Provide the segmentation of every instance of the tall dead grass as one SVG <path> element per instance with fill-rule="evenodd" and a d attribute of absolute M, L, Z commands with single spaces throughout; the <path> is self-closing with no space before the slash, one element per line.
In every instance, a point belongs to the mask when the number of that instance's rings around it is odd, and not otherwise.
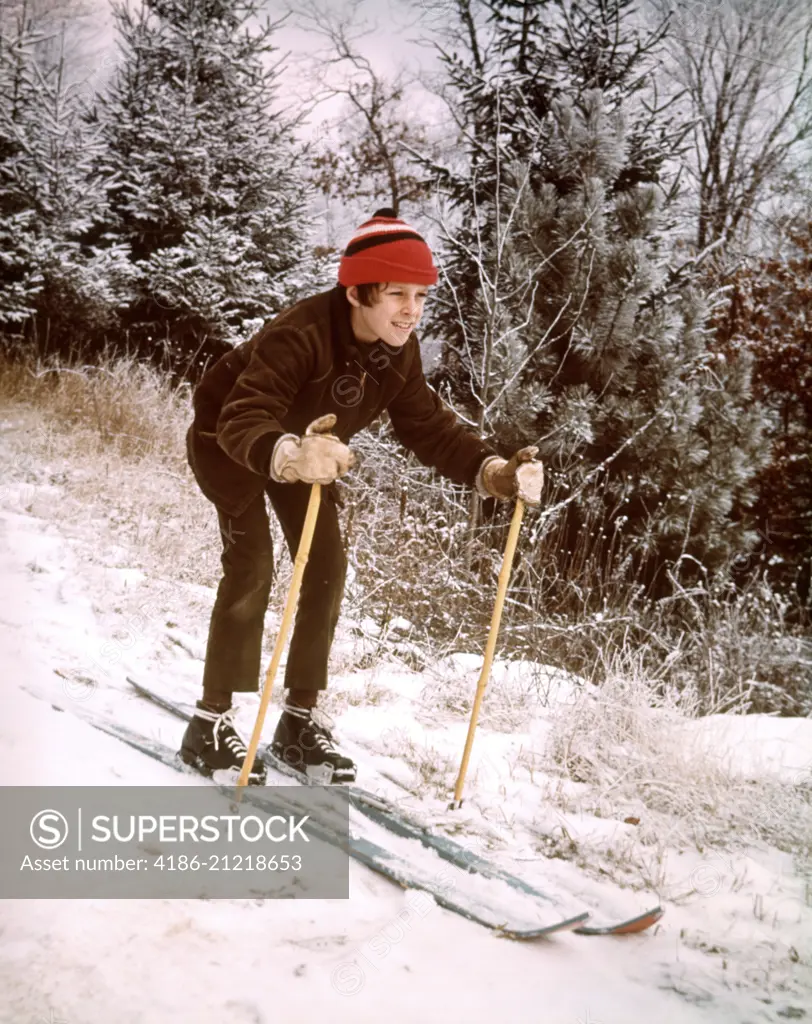
<path fill-rule="evenodd" d="M 787 615 L 788 605 L 756 570 L 744 581 L 732 566 L 710 573 L 693 558 L 689 581 L 684 559 L 668 570 L 666 595 L 652 598 L 634 568 L 633 538 L 603 537 L 597 522 L 577 538 L 563 568 L 557 556 L 563 539 L 558 523 L 542 526 L 528 511 L 516 556 L 499 637 L 500 651 L 507 656 L 554 665 L 596 683 L 602 683 L 608 663 L 632 650 L 641 656 L 645 672 L 662 686 L 693 692 L 702 715 L 742 705 L 752 712 L 812 716 L 812 640 L 807 629 Z M 381 432 L 357 440 L 365 460 L 347 487 L 351 521 L 358 524 L 349 539 L 353 560 L 364 580 L 358 596 L 383 630 L 394 616 L 407 619 L 415 626 L 410 638 L 432 650 L 484 650 L 510 518 L 510 507 L 498 507 L 492 520 L 478 528 L 475 558 L 469 562 L 467 546 L 468 510 L 466 489 L 441 480 L 406 456 Z"/>
<path fill-rule="evenodd" d="M 191 418 L 189 387 L 172 388 L 167 376 L 133 358 L 119 357 L 107 360 L 99 365 L 65 364 L 52 359 L 45 361 L 26 359 L 0 360 L 0 400 L 28 405 L 42 411 L 54 430 L 65 434 L 83 454 L 111 456 L 135 460 L 153 459 L 162 464 L 162 468 L 181 472 L 185 464 L 184 435 Z"/>
<path fill-rule="evenodd" d="M 36 359 L 0 359 L 0 399 L 6 420 L 21 419 L 23 429 L 5 431 L 7 474 L 24 472 L 31 511 L 58 518 L 99 552 L 126 549 L 128 562 L 154 576 L 210 586 L 217 582 L 221 544 L 213 508 L 200 493 L 186 461 L 184 437 L 192 415 L 188 388 L 173 389 L 164 374 L 131 358 L 112 358 L 96 366 Z M 42 487 L 56 482 L 60 486 L 57 509 Z"/>

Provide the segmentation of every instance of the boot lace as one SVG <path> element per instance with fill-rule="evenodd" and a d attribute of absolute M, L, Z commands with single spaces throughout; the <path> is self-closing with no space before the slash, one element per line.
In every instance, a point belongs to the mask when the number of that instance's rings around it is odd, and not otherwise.
<path fill-rule="evenodd" d="M 339 754 L 333 743 L 333 736 L 329 726 L 332 725 L 332 720 L 317 708 L 305 709 L 286 705 L 285 710 L 301 722 L 304 729 L 303 736 L 307 736 L 307 748 L 311 750 L 315 749 L 324 754 Z"/>
<path fill-rule="evenodd" d="M 330 727 L 333 725 L 332 719 L 319 709 L 315 708 L 310 710 L 310 723 L 315 736 L 316 743 L 323 752 L 339 754 L 334 745 L 332 732 Z"/>
<path fill-rule="evenodd" d="M 236 712 L 236 708 L 230 708 L 215 718 L 213 729 L 213 745 L 216 752 L 219 748 L 221 738 L 225 747 L 236 757 L 244 759 L 247 754 L 247 747 L 237 732 L 234 726 L 234 716 Z"/>

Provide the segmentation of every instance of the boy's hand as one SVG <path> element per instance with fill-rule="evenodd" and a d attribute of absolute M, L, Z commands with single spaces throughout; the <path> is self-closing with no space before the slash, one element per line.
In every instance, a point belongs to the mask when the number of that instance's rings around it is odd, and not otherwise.
<path fill-rule="evenodd" d="M 295 482 L 331 484 L 355 465 L 355 457 L 350 448 L 329 432 L 336 422 L 335 414 L 327 414 L 310 423 L 303 438 L 288 434 L 282 436 L 274 447 L 271 459 L 270 477 L 278 482 Z"/>
<path fill-rule="evenodd" d="M 534 458 L 538 451 L 536 446 L 528 446 L 516 452 L 509 461 L 494 457 L 485 463 L 482 473 L 482 485 L 492 496 L 501 500 L 509 500 L 515 497 L 521 498 L 526 504 L 540 505 L 544 477 L 543 464 Z"/>

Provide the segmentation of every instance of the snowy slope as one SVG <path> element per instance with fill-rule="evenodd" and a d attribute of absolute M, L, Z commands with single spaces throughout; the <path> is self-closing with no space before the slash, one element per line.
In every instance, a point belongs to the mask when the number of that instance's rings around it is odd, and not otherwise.
<path fill-rule="evenodd" d="M 350 901 L 3 901 L 0 905 L 0 1023 L 44 1022 L 72 1024 L 192 1022 L 199 1024 L 286 1021 L 491 1021 L 612 1024 L 646 1021 L 729 1024 L 812 1017 L 808 960 L 812 916 L 787 856 L 766 850 L 740 886 L 722 885 L 710 897 L 672 903 L 662 924 L 650 934 L 611 941 L 564 935 L 528 946 L 501 939 L 435 906 L 426 916 L 402 915 L 410 896 L 357 864 L 352 864 Z M 94 730 L 70 712 L 54 711 L 52 703 L 106 712 L 175 746 L 183 727 L 127 692 L 124 671 L 177 680 L 178 692 L 195 693 L 208 595 L 151 581 L 127 567 L 126 552 L 96 551 L 93 523 L 59 523 L 56 485 L 31 502 L 5 488 L 0 516 L 0 663 L 6 713 L 0 719 L 0 781 L 4 785 L 198 785 Z M 543 715 L 521 730 L 485 730 L 478 736 L 463 826 L 500 799 L 505 825 L 491 828 L 495 857 L 531 879 L 577 888 L 587 901 L 641 907 L 657 901 L 651 894 L 626 892 L 582 874 L 571 862 L 540 859 L 530 845 L 532 782 L 503 772 L 521 745 L 544 740 Z M 363 673 L 337 681 L 346 698 L 338 729 L 369 768 L 365 784 L 400 794 L 390 775 L 409 785 L 409 776 L 391 755 L 393 737 L 434 750 L 439 758 L 457 756 L 464 730 L 458 718 L 429 721 L 420 703 L 425 681 L 401 668 L 366 679 Z M 741 724 L 764 740 L 764 769 L 798 773 L 809 760 L 811 722 Z M 443 802 L 425 794 L 411 799 L 411 807 L 437 818 Z M 631 827 L 569 818 L 569 830 Z M 726 720 L 719 724 L 735 755 L 743 739 Z M 704 865 L 724 880 L 738 865 Z M 697 878 L 693 861 L 674 877 Z M 196 619 L 181 620 L 183 605 L 196 607 Z M 375 702 L 365 704 L 359 699 L 374 684 Z M 477 674 L 475 658 L 456 670 Z M 753 914 L 754 896 L 761 897 L 762 915 Z M 717 724 L 696 723 L 705 733 Z"/>

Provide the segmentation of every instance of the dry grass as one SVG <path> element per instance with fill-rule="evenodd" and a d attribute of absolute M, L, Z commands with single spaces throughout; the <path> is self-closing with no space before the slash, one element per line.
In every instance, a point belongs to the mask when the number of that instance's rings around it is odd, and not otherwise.
<path fill-rule="evenodd" d="M 548 794 L 564 808 L 614 820 L 639 819 L 639 825 L 623 849 L 614 851 L 618 861 L 629 863 L 648 846 L 646 858 L 660 861 L 666 848 L 687 849 L 735 848 L 766 842 L 796 855 L 801 863 L 808 862 L 812 832 L 812 774 L 801 772 L 792 784 L 759 772 L 757 779 L 733 769 L 723 754 L 697 741 L 688 724 L 697 718 L 701 702 L 694 691 L 662 688 L 640 671 L 640 657 L 627 652 L 607 667 L 605 681 L 597 691 L 577 696 L 571 703 L 560 706 L 554 714 L 549 753 L 553 762 L 567 778 L 585 786 L 560 788 Z M 646 869 L 651 876 L 658 874 L 650 865 Z M 727 707 L 729 714 L 741 709 Z"/>
<path fill-rule="evenodd" d="M 373 679 L 366 679 L 362 689 L 355 688 L 349 689 L 345 687 L 331 685 L 319 698 L 319 708 L 332 717 L 338 717 L 352 707 L 358 707 L 381 706 L 392 702 L 397 697 L 388 688 L 378 683 Z"/>
<path fill-rule="evenodd" d="M 114 560 L 125 552 L 127 563 L 155 577 L 213 587 L 220 578 L 221 539 L 213 506 L 201 495 L 186 460 L 185 434 L 193 416 L 188 386 L 172 389 L 165 374 L 130 358 L 118 358 L 98 366 L 0 360 L 0 402 L 5 420 L 24 424 L 24 429 L 6 429 L 6 479 L 14 475 L 25 484 L 24 494 L 29 500 L 25 510 L 52 516 L 54 512 L 42 487 L 59 484 L 60 522 L 68 529 L 75 523 L 77 539 L 91 531 L 79 529 L 92 523 L 94 536 L 89 554 Z M 287 571 L 279 573 L 274 601 L 286 583 Z"/>
<path fill-rule="evenodd" d="M 448 793 L 452 791 L 458 768 L 457 760 L 438 750 L 428 742 L 416 742 L 406 731 L 399 729 L 386 729 L 380 738 L 379 752 L 396 758 L 412 769 L 414 782 L 409 791 L 421 798 L 447 799 Z"/>
<path fill-rule="evenodd" d="M 421 693 L 415 713 L 418 720 L 430 727 L 436 723 L 439 716 L 449 716 L 466 722 L 470 719 L 481 669 L 454 672 L 446 667 L 429 666 L 426 672 L 429 682 Z M 523 689 L 505 685 L 493 678 L 493 673 L 487 684 L 478 719 L 478 727 L 496 732 L 513 733 L 522 729 L 525 723 L 537 713 L 540 703 L 538 692 L 532 683 Z"/>
<path fill-rule="evenodd" d="M 131 358 L 118 358 L 99 366 L 59 364 L 52 360 L 37 363 L 2 360 L 0 364 L 0 397 L 37 408 L 47 413 L 56 431 L 69 433 L 82 455 L 111 455 L 138 460 L 148 458 L 158 459 L 168 469 L 182 473 L 185 466 L 184 435 L 191 418 L 189 388 L 172 389 L 167 376 Z"/>
<path fill-rule="evenodd" d="M 126 549 L 127 563 L 154 575 L 210 586 L 215 582 L 219 552 L 217 524 L 210 505 L 201 497 L 185 460 L 184 435 L 191 417 L 188 395 L 171 391 L 163 377 L 154 370 L 124 359 L 101 368 L 0 363 L 0 397 L 7 419 L 24 418 L 26 431 L 5 434 L 13 471 L 26 467 L 32 499 L 30 511 L 55 514 L 41 488 L 48 483 L 59 483 L 59 519 L 78 536 L 92 534 L 92 555 L 115 559 L 116 550 Z"/>

